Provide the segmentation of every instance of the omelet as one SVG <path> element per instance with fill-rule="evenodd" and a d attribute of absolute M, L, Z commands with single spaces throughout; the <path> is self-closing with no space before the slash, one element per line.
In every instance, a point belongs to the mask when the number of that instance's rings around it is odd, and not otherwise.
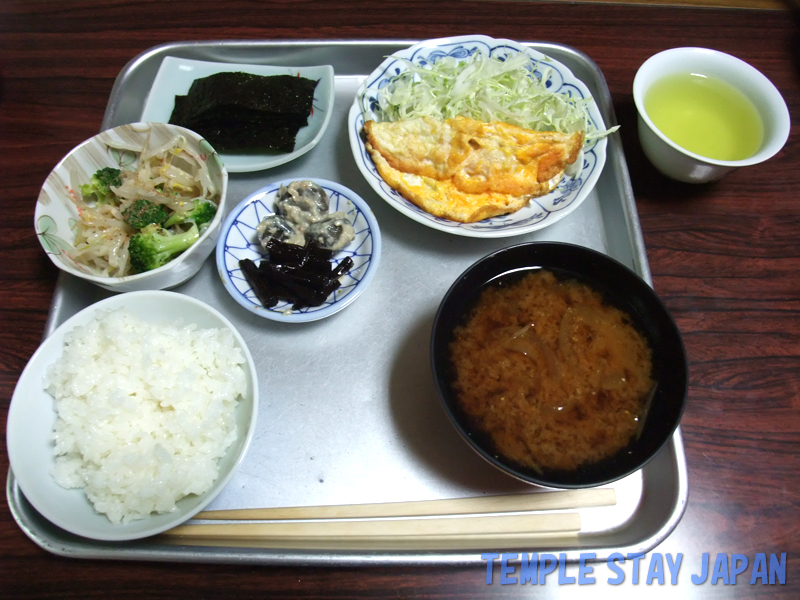
<path fill-rule="evenodd" d="M 583 132 L 564 134 L 557 132 L 538 132 L 502 122 L 485 123 L 462 117 L 442 121 L 427 117 L 379 124 L 371 120 L 365 123 L 366 146 L 382 178 L 404 197 L 432 215 L 466 223 L 514 212 L 525 206 L 531 198 L 544 195 L 555 189 L 563 176 L 566 166 L 575 162 L 583 145 Z"/>

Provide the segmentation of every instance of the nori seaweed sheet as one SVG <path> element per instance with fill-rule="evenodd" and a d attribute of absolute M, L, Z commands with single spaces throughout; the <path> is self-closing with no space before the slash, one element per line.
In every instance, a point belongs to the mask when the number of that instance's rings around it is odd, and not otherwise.
<path fill-rule="evenodd" d="M 190 121 L 184 126 L 194 131 L 210 142 L 215 149 L 222 152 L 240 149 L 255 149 L 266 148 L 286 153 L 294 151 L 296 137 L 299 129 L 307 125 L 307 116 L 290 113 L 286 114 L 276 114 L 235 107 L 225 106 L 213 111 L 208 111 L 199 120 Z"/>
<path fill-rule="evenodd" d="M 175 107 L 168 123 L 179 125 L 195 131 L 207 140 L 217 150 L 222 152 L 272 150 L 279 152 L 293 152 L 298 130 L 307 125 L 312 108 L 317 81 L 291 75 L 261 76 L 238 72 L 225 72 L 195 80 L 186 96 L 175 96 Z"/>

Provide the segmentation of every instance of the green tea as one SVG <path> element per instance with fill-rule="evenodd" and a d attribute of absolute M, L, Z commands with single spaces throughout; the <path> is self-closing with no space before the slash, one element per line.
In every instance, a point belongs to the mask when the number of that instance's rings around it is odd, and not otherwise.
<path fill-rule="evenodd" d="M 763 126 L 761 118 L 753 104 L 740 92 L 728 83 L 714 78 L 696 74 L 682 73 L 666 76 L 653 84 L 645 98 L 645 110 L 656 127 L 671 140 L 686 150 L 705 157 L 718 160 L 742 160 L 755 154 L 761 145 L 763 136 Z"/>

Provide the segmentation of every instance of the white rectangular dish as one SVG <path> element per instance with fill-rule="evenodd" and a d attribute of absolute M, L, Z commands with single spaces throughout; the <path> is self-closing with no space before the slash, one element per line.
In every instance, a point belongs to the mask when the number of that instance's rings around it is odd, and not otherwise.
<path fill-rule="evenodd" d="M 315 90 L 313 108 L 307 125 L 298 132 L 295 150 L 289 153 L 265 154 L 223 153 L 222 157 L 229 172 L 248 172 L 272 168 L 290 161 L 309 151 L 320 142 L 331 119 L 334 94 L 334 70 L 330 65 L 289 67 L 252 64 L 237 64 L 203 61 L 167 56 L 162 61 L 144 105 L 141 116 L 143 122 L 169 123 L 175 103 L 174 96 L 187 94 L 194 80 L 223 72 L 241 72 L 264 76 L 287 75 L 305 78 L 319 82 Z"/>

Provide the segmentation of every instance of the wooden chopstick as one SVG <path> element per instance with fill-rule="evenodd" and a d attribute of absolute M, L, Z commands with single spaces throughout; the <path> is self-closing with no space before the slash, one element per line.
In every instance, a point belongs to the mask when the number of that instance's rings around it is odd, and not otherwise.
<path fill-rule="evenodd" d="M 328 548 L 351 549 L 466 549 L 484 547 L 511 548 L 545 537 L 552 542 L 554 533 L 561 539 L 579 535 L 582 517 L 576 512 L 540 512 L 616 505 L 616 494 L 613 488 L 590 489 L 441 500 L 371 504 L 226 510 L 202 512 L 195 516 L 196 520 L 219 521 L 215 523 L 192 523 L 176 527 L 162 534 L 164 542 L 170 544 L 313 549 Z"/>
<path fill-rule="evenodd" d="M 339 540 L 358 539 L 383 540 L 414 538 L 436 538 L 440 536 L 476 536 L 514 534 L 528 534 L 579 531 L 581 522 L 579 513 L 552 513 L 548 514 L 511 515 L 483 517 L 445 517 L 402 519 L 279 522 L 259 523 L 194 524 L 178 526 L 162 534 L 171 537 L 214 539 L 300 539 L 321 540 L 334 538 Z"/>
<path fill-rule="evenodd" d="M 610 506 L 616 505 L 616 494 L 614 488 L 595 488 L 597 489 L 575 490 L 438 500 L 371 504 L 245 509 L 206 511 L 197 514 L 194 518 L 202 520 L 260 520 L 361 518 L 384 517 L 407 517 L 437 515 L 454 515 L 557 510 Z"/>
<path fill-rule="evenodd" d="M 319 551 L 323 550 L 346 551 L 422 551 L 426 552 L 443 551 L 479 551 L 507 549 L 529 549 L 544 544 L 550 549 L 575 547 L 580 531 L 566 531 L 548 533 L 460 536 L 411 536 L 388 538 L 239 538 L 234 539 L 170 536 L 161 536 L 158 542 L 167 545 L 272 549 L 295 549 Z"/>

